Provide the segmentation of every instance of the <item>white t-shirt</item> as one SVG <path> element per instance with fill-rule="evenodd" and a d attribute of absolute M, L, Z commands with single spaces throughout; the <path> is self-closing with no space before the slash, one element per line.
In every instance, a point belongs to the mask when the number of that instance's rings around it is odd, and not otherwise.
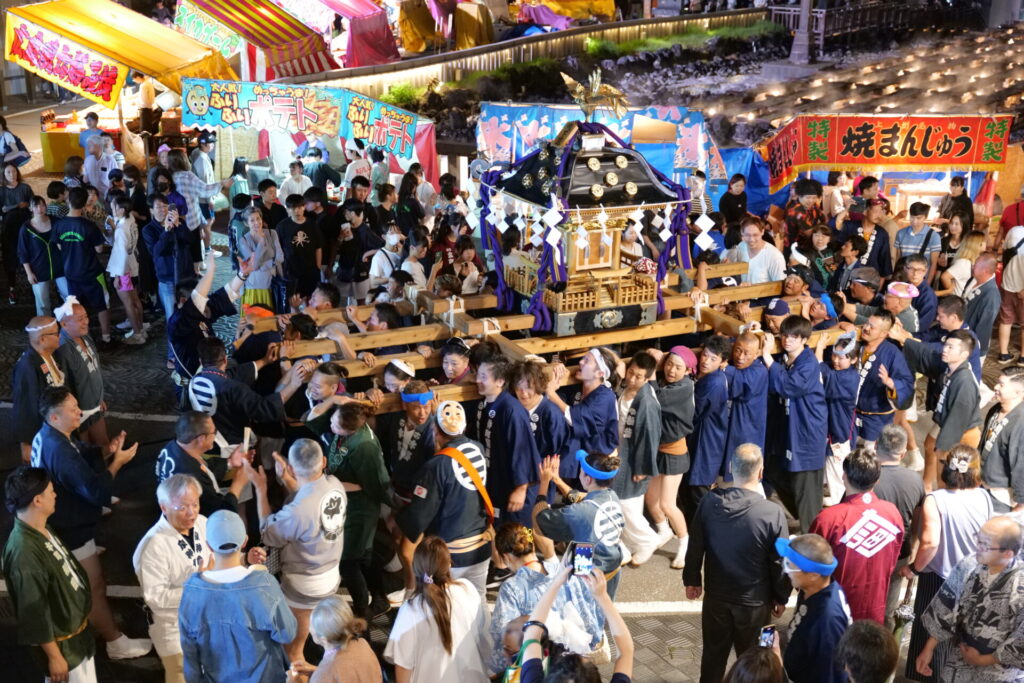
<path fill-rule="evenodd" d="M 1024 246 L 1022 244 L 1015 257 L 1004 267 L 1002 278 L 1002 290 L 1009 292 L 1018 292 L 1024 290 Z M 1017 226 L 1010 229 L 1005 238 L 1003 245 L 1004 250 L 1013 248 L 1024 239 L 1024 226 Z"/>
<path fill-rule="evenodd" d="M 394 270 L 399 269 L 401 265 L 401 257 L 400 253 L 389 252 L 385 249 L 380 249 L 372 256 L 369 272 L 370 277 L 385 278 L 389 278 Z"/>
<path fill-rule="evenodd" d="M 307 190 L 312 187 L 312 182 L 310 178 L 304 175 L 300 175 L 298 180 L 290 176 L 280 184 L 278 195 L 283 203 L 290 195 L 295 194 L 302 195 Z"/>
<path fill-rule="evenodd" d="M 760 284 L 768 282 L 779 281 L 785 279 L 785 260 L 781 252 L 771 244 L 765 243 L 762 249 L 755 257 L 751 258 L 746 243 L 742 242 L 737 249 L 737 254 L 739 261 L 748 262 L 748 272 L 743 277 L 743 281 L 750 284 Z"/>
<path fill-rule="evenodd" d="M 364 176 L 369 182 L 372 169 L 371 163 L 365 159 L 356 159 L 347 165 L 343 182 L 345 187 L 351 187 L 352 180 L 357 176 Z"/>
<path fill-rule="evenodd" d="M 973 264 L 968 259 L 962 258 L 956 258 L 946 272 L 950 275 L 953 281 L 952 286 L 953 293 L 958 296 L 963 296 L 963 289 L 971 276 Z"/>
<path fill-rule="evenodd" d="M 488 614 L 475 587 L 463 578 L 448 585 L 451 613 L 452 653 L 445 652 L 433 615 L 420 596 L 407 601 L 400 609 L 388 640 L 384 654 L 386 660 L 404 668 L 412 670 L 411 683 L 484 683 L 489 680 L 485 663 L 490 647 L 487 625 Z"/>
<path fill-rule="evenodd" d="M 419 288 L 424 288 L 427 284 L 427 279 L 425 275 L 425 270 L 422 262 L 418 261 L 413 262 L 407 259 L 403 263 L 401 267 L 402 270 L 412 275 L 414 285 Z"/>

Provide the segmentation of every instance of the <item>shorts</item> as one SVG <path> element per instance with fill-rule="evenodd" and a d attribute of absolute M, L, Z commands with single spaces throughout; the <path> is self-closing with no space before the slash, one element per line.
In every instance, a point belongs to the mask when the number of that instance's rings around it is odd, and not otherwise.
<path fill-rule="evenodd" d="M 101 274 L 92 279 L 78 280 L 67 278 L 69 294 L 74 295 L 82 306 L 90 313 L 98 313 L 107 310 L 109 297 L 104 276 Z"/>
<path fill-rule="evenodd" d="M 131 275 L 122 275 L 120 276 L 114 276 L 114 282 L 116 290 L 120 292 L 125 292 L 134 291 L 134 287 Z"/>
<path fill-rule="evenodd" d="M 94 539 L 89 541 L 81 547 L 72 550 L 72 554 L 77 560 L 81 561 L 98 554 L 97 547 Z"/>
<path fill-rule="evenodd" d="M 203 217 L 204 221 L 208 221 L 214 217 L 214 212 L 211 203 L 207 202 L 200 202 L 199 205 L 200 212 Z"/>
<path fill-rule="evenodd" d="M 690 458 L 689 453 L 674 455 L 659 451 L 657 454 L 657 460 L 658 474 L 665 475 L 682 475 L 689 471 L 690 467 Z"/>
<path fill-rule="evenodd" d="M 999 323 L 1004 325 L 1019 324 L 1024 323 L 1024 298 L 1019 293 L 1003 291 L 1001 295 L 1001 301 L 999 313 Z"/>
<path fill-rule="evenodd" d="M 307 610 L 314 609 L 321 600 L 335 594 L 340 584 L 340 575 L 335 567 L 334 571 L 330 570 L 319 575 L 312 576 L 283 574 L 280 583 L 282 592 L 289 607 Z"/>

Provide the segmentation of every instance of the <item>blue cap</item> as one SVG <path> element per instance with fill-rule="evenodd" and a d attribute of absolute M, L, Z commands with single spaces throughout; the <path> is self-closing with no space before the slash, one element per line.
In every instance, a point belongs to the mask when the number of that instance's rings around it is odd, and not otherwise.
<path fill-rule="evenodd" d="M 775 316 L 786 316 L 790 314 L 790 308 L 788 302 L 780 298 L 773 298 L 769 303 L 765 310 L 765 314 Z"/>
<path fill-rule="evenodd" d="M 239 515 L 233 511 L 225 510 L 218 510 L 208 517 L 206 528 L 207 542 L 214 553 L 229 554 L 242 550 L 247 537 L 245 526 Z"/>

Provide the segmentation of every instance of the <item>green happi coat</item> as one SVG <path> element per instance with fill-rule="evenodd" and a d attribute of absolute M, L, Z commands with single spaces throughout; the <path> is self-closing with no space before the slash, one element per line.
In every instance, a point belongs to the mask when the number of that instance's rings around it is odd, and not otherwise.
<path fill-rule="evenodd" d="M 56 641 L 70 671 L 95 654 L 94 632 L 85 623 L 91 607 L 91 592 L 86 572 L 53 531 L 48 528 L 49 538 L 17 518 L 4 550 L 0 564 L 15 610 L 19 643 L 31 645 L 32 655 L 43 669 L 47 671 L 47 659 L 39 645 Z"/>

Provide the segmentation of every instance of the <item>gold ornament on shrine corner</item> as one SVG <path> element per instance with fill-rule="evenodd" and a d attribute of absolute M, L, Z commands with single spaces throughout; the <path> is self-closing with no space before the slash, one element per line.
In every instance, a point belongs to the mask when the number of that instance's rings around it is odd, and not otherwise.
<path fill-rule="evenodd" d="M 522 187 L 526 189 L 530 189 L 533 185 L 533 177 L 529 174 L 524 174 L 521 180 Z"/>
<path fill-rule="evenodd" d="M 618 184 L 619 179 L 617 173 L 613 172 L 607 172 L 604 177 L 604 181 L 606 185 L 611 186 Z"/>
<path fill-rule="evenodd" d="M 623 169 L 627 167 L 628 163 L 628 159 L 623 155 L 617 155 L 615 158 L 615 164 L 618 168 Z"/>
<path fill-rule="evenodd" d="M 597 109 L 606 108 L 612 111 L 617 118 L 623 118 L 629 109 L 625 94 L 613 86 L 601 82 L 601 69 L 596 69 L 590 74 L 587 85 L 582 84 L 563 72 L 562 76 L 572 98 L 582 110 L 589 121 Z"/>
<path fill-rule="evenodd" d="M 638 191 L 638 187 L 635 182 L 631 182 L 626 183 L 624 187 L 625 192 L 627 196 L 632 197 L 636 195 Z"/>
<path fill-rule="evenodd" d="M 594 172 L 599 172 L 601 165 L 600 159 L 596 157 L 592 157 L 587 160 L 587 165 L 590 170 Z"/>
<path fill-rule="evenodd" d="M 603 196 L 604 192 L 604 188 L 599 184 L 593 184 L 590 189 L 590 193 L 595 199 L 599 199 Z"/>

